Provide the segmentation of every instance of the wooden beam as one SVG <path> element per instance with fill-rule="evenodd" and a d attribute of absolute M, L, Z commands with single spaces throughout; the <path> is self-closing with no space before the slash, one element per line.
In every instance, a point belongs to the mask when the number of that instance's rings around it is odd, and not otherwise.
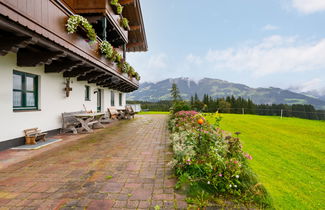
<path fill-rule="evenodd" d="M 30 37 L 26 37 L 10 36 L 2 36 L 4 37 L 0 37 L 0 56 L 3 56 L 10 52 L 17 53 L 19 49 L 20 48 L 24 48 L 29 45 L 34 43 L 37 42 Z"/>
<path fill-rule="evenodd" d="M 141 30 L 141 26 L 139 25 L 133 25 L 135 26 L 130 26 L 130 31 L 132 31 Z"/>
<path fill-rule="evenodd" d="M 50 64 L 49 65 L 45 65 L 45 73 L 58 73 L 68 71 L 70 71 L 75 68 L 81 66 L 85 64 L 85 62 L 83 61 L 73 61 L 69 59 L 60 59 L 56 61 L 54 61 Z"/>
<path fill-rule="evenodd" d="M 77 77 L 77 81 L 88 81 L 94 79 L 95 79 L 99 76 L 103 74 L 104 74 L 104 72 L 94 71 L 91 72 L 86 74 L 82 76 Z"/>
<path fill-rule="evenodd" d="M 86 75 L 88 73 L 89 73 L 95 69 L 92 67 L 77 67 L 75 68 L 70 71 L 66 71 L 63 73 L 63 77 L 76 77 Z"/>
<path fill-rule="evenodd" d="M 134 4 L 135 1 L 133 0 L 119 0 L 119 3 L 123 6 L 131 4 Z"/>
<path fill-rule="evenodd" d="M 131 48 L 141 46 L 143 45 L 143 42 L 137 42 L 133 43 L 129 43 L 127 44 L 127 48 Z"/>
<path fill-rule="evenodd" d="M 108 86 L 112 89 L 117 89 L 123 84 L 122 81 L 118 81 L 120 82 L 113 84 L 115 83 L 112 83 Z M 106 87 L 105 85 L 104 87 Z"/>
<path fill-rule="evenodd" d="M 106 74 L 102 75 L 100 75 L 97 77 L 93 79 L 89 80 L 88 79 L 88 83 L 97 83 L 102 82 L 106 80 L 111 77 L 110 75 Z"/>
<path fill-rule="evenodd" d="M 106 78 L 104 78 L 100 81 L 97 82 L 96 85 L 101 86 L 105 85 L 111 82 L 112 78 L 112 75 L 106 75 Z"/>
<path fill-rule="evenodd" d="M 57 51 L 55 52 L 46 50 L 38 51 L 33 50 L 26 48 L 22 48 L 18 50 L 17 57 L 17 65 L 21 67 L 32 67 L 47 64 L 49 65 L 52 61 L 59 59 L 59 58 L 67 56 L 67 54 L 61 51 Z"/>

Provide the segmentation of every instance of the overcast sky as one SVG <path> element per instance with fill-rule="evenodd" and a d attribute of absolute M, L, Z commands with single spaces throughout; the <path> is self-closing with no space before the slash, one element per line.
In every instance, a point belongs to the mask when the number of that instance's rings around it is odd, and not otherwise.
<path fill-rule="evenodd" d="M 283 88 L 296 87 L 303 91 L 315 89 L 325 89 L 325 0 L 206 0 L 202 1 L 186 0 L 139 0 L 141 1 L 149 49 L 146 53 L 128 53 L 128 60 L 141 75 L 143 81 L 159 81 L 166 78 L 189 77 L 196 80 L 206 77 L 215 78 L 248 85 L 252 87 L 279 87 Z"/>

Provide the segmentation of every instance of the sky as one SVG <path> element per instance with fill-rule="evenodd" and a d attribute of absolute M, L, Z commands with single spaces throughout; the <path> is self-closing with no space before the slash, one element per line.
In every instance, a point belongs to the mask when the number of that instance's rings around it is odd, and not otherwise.
<path fill-rule="evenodd" d="M 156 82 L 166 78 L 187 77 L 197 80 L 207 77 L 245 84 L 251 87 L 276 87 L 293 89 L 299 92 L 315 90 L 325 93 L 325 0 L 206 0 L 202 1 L 186 0 L 140 0 L 141 4 L 149 50 L 146 52 L 128 53 L 127 58 L 129 62 L 141 75 L 141 82 Z"/>

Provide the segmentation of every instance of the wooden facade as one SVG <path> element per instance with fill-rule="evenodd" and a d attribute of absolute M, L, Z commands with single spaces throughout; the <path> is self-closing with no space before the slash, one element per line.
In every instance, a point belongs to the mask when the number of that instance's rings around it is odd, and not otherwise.
<path fill-rule="evenodd" d="M 76 14 L 80 14 L 88 19 L 91 23 L 95 24 L 94 28 L 96 29 L 96 24 L 103 20 L 108 21 L 108 26 L 105 30 L 106 37 L 109 42 L 125 56 L 125 51 L 147 51 L 147 46 L 141 12 L 140 5 L 135 6 L 136 0 L 128 2 L 129 8 L 125 4 L 125 16 L 128 16 L 131 24 L 131 29 L 129 33 L 120 26 L 118 21 L 120 17 L 114 13 L 112 8 L 107 0 L 96 0 L 92 1 L 84 0 L 0 0 L 0 55 L 4 55 L 10 52 L 17 53 L 17 66 L 32 66 L 45 65 L 45 73 L 58 73 L 63 72 L 63 77 L 77 77 L 78 80 L 84 80 L 97 85 L 114 89 L 124 92 L 130 92 L 138 89 L 138 82 L 133 78 L 129 78 L 121 75 L 115 63 L 109 61 L 99 53 L 98 43 L 89 43 L 86 38 L 77 33 L 73 34 L 68 34 L 66 30 L 66 22 L 69 16 Z M 100 41 L 100 37 L 96 37 Z"/>

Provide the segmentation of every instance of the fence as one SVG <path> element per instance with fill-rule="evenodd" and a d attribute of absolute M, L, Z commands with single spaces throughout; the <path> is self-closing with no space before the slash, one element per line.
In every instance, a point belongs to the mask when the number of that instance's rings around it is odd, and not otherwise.
<path fill-rule="evenodd" d="M 279 116 L 280 118 L 287 117 L 294 117 L 306 119 L 319 120 L 325 120 L 325 111 L 318 111 L 314 112 L 300 111 L 284 109 L 259 109 L 239 108 L 217 108 L 217 110 L 221 113 L 226 113 L 247 114 L 261 115 L 270 116 Z"/>

